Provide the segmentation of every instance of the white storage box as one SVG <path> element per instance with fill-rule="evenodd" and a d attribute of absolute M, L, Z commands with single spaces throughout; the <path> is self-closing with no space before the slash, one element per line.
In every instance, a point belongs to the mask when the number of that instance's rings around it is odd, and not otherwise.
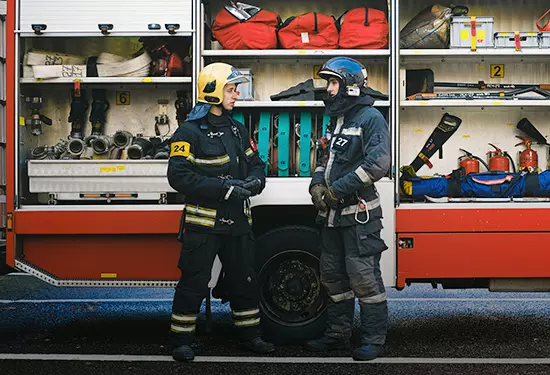
<path fill-rule="evenodd" d="M 550 32 L 543 32 L 539 33 L 539 44 L 540 48 L 550 48 Z"/>
<path fill-rule="evenodd" d="M 494 34 L 494 40 L 495 48 L 514 48 L 518 50 L 525 48 L 539 48 L 539 43 L 538 32 L 519 32 L 517 36 L 515 32 L 498 32 Z"/>
<path fill-rule="evenodd" d="M 238 100 L 252 101 L 255 100 L 254 89 L 253 78 L 253 74 L 250 68 L 235 68 L 239 71 L 250 81 L 248 82 L 239 84 L 237 89 L 240 93 Z"/>
<path fill-rule="evenodd" d="M 460 16 L 451 18 L 451 37 L 450 48 L 469 48 L 474 50 L 478 48 L 487 48 L 494 47 L 493 39 L 494 33 L 494 17 L 474 17 Z M 472 40 L 472 33 L 475 33 L 475 38 Z"/>
<path fill-rule="evenodd" d="M 51 194 L 70 193 L 89 193 L 93 194 L 112 193 L 135 193 L 138 199 L 145 193 L 152 193 L 161 194 L 175 191 L 169 185 L 166 175 L 168 160 L 28 160 L 29 189 L 31 193 L 47 193 Z"/>

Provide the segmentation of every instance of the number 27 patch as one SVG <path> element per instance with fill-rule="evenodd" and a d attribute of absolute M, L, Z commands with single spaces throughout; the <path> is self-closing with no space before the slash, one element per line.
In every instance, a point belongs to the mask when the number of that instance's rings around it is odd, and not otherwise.
<path fill-rule="evenodd" d="M 171 148 L 170 157 L 177 156 L 181 156 L 186 157 L 190 155 L 190 144 L 187 142 L 174 142 L 171 144 Z"/>

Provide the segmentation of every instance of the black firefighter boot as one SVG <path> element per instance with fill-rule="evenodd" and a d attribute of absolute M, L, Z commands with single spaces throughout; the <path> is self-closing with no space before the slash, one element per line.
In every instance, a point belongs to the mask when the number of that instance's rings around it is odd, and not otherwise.
<path fill-rule="evenodd" d="M 385 341 L 387 333 L 388 316 L 387 307 L 387 303 L 385 300 L 384 302 L 373 304 L 360 303 L 361 311 L 362 346 L 354 351 L 352 355 L 354 360 L 363 361 L 372 360 L 383 355 L 384 351 L 383 345 Z"/>
<path fill-rule="evenodd" d="M 189 361 L 194 359 L 194 353 L 191 347 L 187 345 L 180 345 L 173 350 L 172 355 L 173 359 L 177 361 Z"/>
<path fill-rule="evenodd" d="M 260 337 L 258 336 L 249 340 L 240 342 L 240 346 L 252 352 L 259 354 L 266 354 L 274 352 L 275 348 L 273 344 L 265 341 Z"/>
<path fill-rule="evenodd" d="M 327 326 L 324 337 L 308 341 L 304 345 L 305 350 L 313 352 L 317 352 L 335 350 L 346 350 L 351 348 L 350 342 L 351 330 L 353 320 L 355 304 L 355 299 L 346 300 L 335 303 L 329 297 L 327 309 Z"/>

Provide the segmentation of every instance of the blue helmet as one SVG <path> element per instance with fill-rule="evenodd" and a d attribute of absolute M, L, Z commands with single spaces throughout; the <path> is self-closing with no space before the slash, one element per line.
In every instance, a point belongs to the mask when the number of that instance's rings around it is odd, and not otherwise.
<path fill-rule="evenodd" d="M 345 96 L 359 96 L 362 88 L 367 88 L 367 71 L 364 65 L 357 61 L 348 57 L 334 57 L 326 62 L 319 71 L 318 75 L 322 78 L 328 81 L 331 78 L 335 78 L 339 80 L 340 84 L 340 88 L 339 93 Z"/>

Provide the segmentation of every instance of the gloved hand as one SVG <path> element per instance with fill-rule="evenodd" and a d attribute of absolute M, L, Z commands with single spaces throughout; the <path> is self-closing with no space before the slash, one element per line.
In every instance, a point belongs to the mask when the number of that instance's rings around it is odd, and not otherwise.
<path fill-rule="evenodd" d="M 336 196 L 332 187 L 327 189 L 323 197 L 324 204 L 325 202 L 328 207 L 329 207 L 336 210 L 339 199 Z"/>
<path fill-rule="evenodd" d="M 244 180 L 234 179 L 225 180 L 233 186 L 235 186 L 244 187 L 242 186 L 246 183 L 245 182 Z"/>
<path fill-rule="evenodd" d="M 238 200 L 243 201 L 247 199 L 251 196 L 251 192 L 243 187 L 231 184 L 230 181 L 225 181 L 223 187 L 225 192 L 222 197 L 222 200 Z"/>
<path fill-rule="evenodd" d="M 245 179 L 244 184 L 242 187 L 250 191 L 252 196 L 259 194 L 261 187 L 262 184 L 260 178 L 259 178 L 255 176 L 250 176 Z"/>
<path fill-rule="evenodd" d="M 312 201 L 316 209 L 323 212 L 328 210 L 327 206 L 323 200 L 323 196 L 327 190 L 325 186 L 320 184 L 316 184 L 311 187 L 310 190 Z"/>

